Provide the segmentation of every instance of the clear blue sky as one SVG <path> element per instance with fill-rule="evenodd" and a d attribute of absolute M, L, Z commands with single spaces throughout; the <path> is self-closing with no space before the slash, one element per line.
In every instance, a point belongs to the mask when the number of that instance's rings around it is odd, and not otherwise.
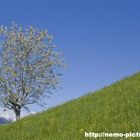
<path fill-rule="evenodd" d="M 31 25 L 43 29 L 47 28 L 50 33 L 54 35 L 55 39 L 55 43 L 58 47 L 64 54 L 68 66 L 65 70 L 61 81 L 62 81 L 61 85 L 64 89 L 56 91 L 55 95 L 53 95 L 51 99 L 48 99 L 48 106 L 52 106 L 80 96 L 85 93 L 99 89 L 120 79 L 125 76 L 130 75 L 140 70 L 140 0 L 71 0 L 5 0 L 0 0 L 0 25 L 9 25 L 13 21 L 25 27 Z M 33 107 L 32 110 L 37 111 L 40 109 Z"/>

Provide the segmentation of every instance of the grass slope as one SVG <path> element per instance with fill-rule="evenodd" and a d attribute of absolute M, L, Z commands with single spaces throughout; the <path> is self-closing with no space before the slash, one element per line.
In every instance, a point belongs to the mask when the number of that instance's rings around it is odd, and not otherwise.
<path fill-rule="evenodd" d="M 140 130 L 140 73 L 138 73 L 133 76 L 129 77 L 117 82 L 114 84 L 94 93 L 95 94 L 89 94 L 78 99 L 68 102 L 64 104 L 48 110 L 48 111 L 32 116 L 27 117 L 17 122 L 10 125 L 0 127 L 0 140 L 80 140 L 89 139 L 84 137 L 84 133 L 89 131 L 94 132 L 136 132 Z M 133 140 L 135 138 L 129 138 Z M 103 140 L 104 138 L 100 138 Z"/>

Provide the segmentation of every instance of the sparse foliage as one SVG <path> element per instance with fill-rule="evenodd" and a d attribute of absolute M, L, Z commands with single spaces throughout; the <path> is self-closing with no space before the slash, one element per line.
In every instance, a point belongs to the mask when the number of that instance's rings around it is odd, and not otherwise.
<path fill-rule="evenodd" d="M 2 26 L 0 28 L 0 42 L 1 40 L 0 49 L 0 99 L 1 103 L 7 108 L 14 110 L 16 116 L 16 120 L 20 118 L 20 114 L 21 108 L 29 109 L 27 105 L 37 103 L 43 106 L 44 102 L 41 100 L 46 97 L 51 93 L 53 89 L 57 88 L 58 82 L 61 75 L 59 70 L 64 66 L 63 59 L 60 54 L 56 50 L 52 40 L 54 38 L 50 35 L 49 35 L 47 31 L 41 31 L 31 26 L 25 30 L 14 23 L 13 22 L 10 28 Z"/>

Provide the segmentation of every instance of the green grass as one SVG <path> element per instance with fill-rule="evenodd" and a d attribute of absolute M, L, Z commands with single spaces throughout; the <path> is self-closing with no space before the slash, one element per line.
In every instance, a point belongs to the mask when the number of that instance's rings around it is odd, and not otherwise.
<path fill-rule="evenodd" d="M 0 140 L 81 140 L 88 139 L 84 137 L 85 131 L 87 132 L 91 131 L 92 132 L 140 132 L 140 73 L 137 74 L 119 81 L 112 85 L 104 88 L 99 91 L 94 92 L 93 94 L 91 93 L 80 98 L 66 103 L 62 105 L 52 108 L 45 112 L 32 116 L 27 117 L 15 123 L 5 126 L 0 126 Z M 106 138 L 98 138 L 97 140 L 102 139 L 100 140 L 108 139 Z M 130 139 L 136 139 L 134 138 L 127 138 Z M 90 140 L 94 138 L 89 138 Z M 112 138 L 107 138 L 110 140 Z M 117 140 L 120 138 L 116 138 Z"/>

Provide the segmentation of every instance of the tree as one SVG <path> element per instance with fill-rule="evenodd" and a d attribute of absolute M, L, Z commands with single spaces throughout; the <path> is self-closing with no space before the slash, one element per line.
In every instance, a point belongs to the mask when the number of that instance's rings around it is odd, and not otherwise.
<path fill-rule="evenodd" d="M 60 71 L 64 65 L 62 56 L 58 53 L 52 40 L 54 38 L 48 34 L 47 30 L 41 31 L 31 26 L 25 30 L 14 23 L 13 22 L 10 28 L 8 28 L 5 26 L 0 26 L 0 43 L 1 41 L 0 48 L 0 103 L 6 108 L 11 109 L 15 112 L 16 120 L 20 119 L 20 113 L 22 108 L 29 109 L 27 105 L 36 103 L 40 105 L 44 105 L 45 103 L 43 99 L 47 97 L 51 94 L 53 90 L 57 88 L 60 76 L 61 76 Z"/>

